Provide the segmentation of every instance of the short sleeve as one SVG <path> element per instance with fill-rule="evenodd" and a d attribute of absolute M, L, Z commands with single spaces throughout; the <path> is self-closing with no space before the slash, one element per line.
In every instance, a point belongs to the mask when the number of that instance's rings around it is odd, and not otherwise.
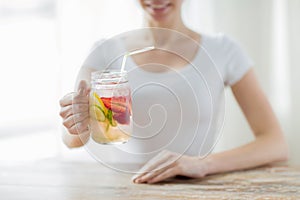
<path fill-rule="evenodd" d="M 243 77 L 255 63 L 252 60 L 248 55 L 241 47 L 237 42 L 227 36 L 223 36 L 223 41 L 222 41 L 224 49 L 223 48 L 225 57 L 226 55 L 225 62 L 225 71 L 225 75 L 224 79 L 225 85 L 231 86 L 233 85 L 243 78 Z"/>
<path fill-rule="evenodd" d="M 85 60 L 83 64 L 84 67 L 92 68 L 96 70 L 113 69 L 119 69 L 121 65 L 123 56 L 124 54 L 124 50 L 122 47 L 122 41 L 118 39 L 112 39 L 106 40 L 102 39 L 95 43 L 91 49 L 89 54 Z"/>

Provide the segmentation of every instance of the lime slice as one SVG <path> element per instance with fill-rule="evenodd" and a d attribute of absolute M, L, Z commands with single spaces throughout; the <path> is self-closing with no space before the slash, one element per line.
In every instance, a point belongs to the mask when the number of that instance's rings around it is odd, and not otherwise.
<path fill-rule="evenodd" d="M 116 119 L 115 121 L 112 117 L 111 124 L 113 127 L 116 127 L 117 125 Z"/>
<path fill-rule="evenodd" d="M 115 127 L 116 125 L 117 127 L 117 123 L 113 118 L 113 114 L 111 110 L 108 110 L 107 115 L 106 116 L 111 126 Z"/>
<path fill-rule="evenodd" d="M 91 107 L 90 105 L 90 115 L 92 119 L 96 119 L 97 121 L 104 122 L 105 120 L 105 115 L 101 108 L 100 107 L 96 105 L 92 105 Z"/>

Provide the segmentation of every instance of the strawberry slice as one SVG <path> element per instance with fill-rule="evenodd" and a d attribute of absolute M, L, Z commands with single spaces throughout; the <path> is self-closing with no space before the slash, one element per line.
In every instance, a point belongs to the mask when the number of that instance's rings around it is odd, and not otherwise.
<path fill-rule="evenodd" d="M 123 124 L 129 124 L 130 122 L 130 113 L 129 109 L 125 109 L 127 110 L 124 112 L 119 113 L 115 113 L 113 116 L 114 120 L 116 120 L 118 123 Z"/>
<path fill-rule="evenodd" d="M 125 106 L 121 104 L 112 103 L 111 106 L 111 110 L 116 113 L 124 113 L 126 110 L 126 106 Z"/>
<path fill-rule="evenodd" d="M 127 103 L 126 101 L 126 97 L 122 97 L 122 96 L 120 97 L 115 97 L 109 98 L 105 97 L 101 97 L 102 102 L 104 103 L 105 107 L 113 111 L 113 112 L 122 113 L 126 111 L 126 107 Z"/>
<path fill-rule="evenodd" d="M 101 99 L 104 104 L 106 108 L 111 109 L 111 98 L 101 97 Z"/>

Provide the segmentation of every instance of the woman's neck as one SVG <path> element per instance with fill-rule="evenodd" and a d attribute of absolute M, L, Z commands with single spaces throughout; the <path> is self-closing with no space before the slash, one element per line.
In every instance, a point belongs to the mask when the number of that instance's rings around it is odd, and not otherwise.
<path fill-rule="evenodd" d="M 180 18 L 180 19 L 170 21 L 166 22 L 159 22 L 147 20 L 145 18 L 144 24 L 146 27 L 155 28 L 170 29 L 171 30 L 184 34 L 194 39 L 197 39 L 194 37 L 197 37 L 194 32 L 187 27 Z M 155 41 L 158 42 L 167 43 L 177 38 L 174 38 L 172 37 L 177 35 L 178 38 L 178 34 L 172 34 L 175 32 L 169 31 L 158 31 L 157 30 L 155 31 L 153 31 L 153 36 Z"/>
<path fill-rule="evenodd" d="M 189 30 L 185 25 L 182 20 L 183 19 L 179 18 L 177 19 L 172 19 L 172 21 L 163 21 L 159 22 L 151 20 L 149 20 L 145 19 L 144 22 L 145 26 L 149 27 L 158 28 L 172 29 L 173 30 L 186 34 Z"/>

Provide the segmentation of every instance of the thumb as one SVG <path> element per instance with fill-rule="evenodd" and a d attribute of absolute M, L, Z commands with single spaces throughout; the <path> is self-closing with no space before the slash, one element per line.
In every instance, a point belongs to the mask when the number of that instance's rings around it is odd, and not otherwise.
<path fill-rule="evenodd" d="M 81 80 L 79 83 L 77 90 L 78 94 L 78 95 L 82 96 L 86 96 L 89 91 L 87 83 L 85 80 Z"/>

